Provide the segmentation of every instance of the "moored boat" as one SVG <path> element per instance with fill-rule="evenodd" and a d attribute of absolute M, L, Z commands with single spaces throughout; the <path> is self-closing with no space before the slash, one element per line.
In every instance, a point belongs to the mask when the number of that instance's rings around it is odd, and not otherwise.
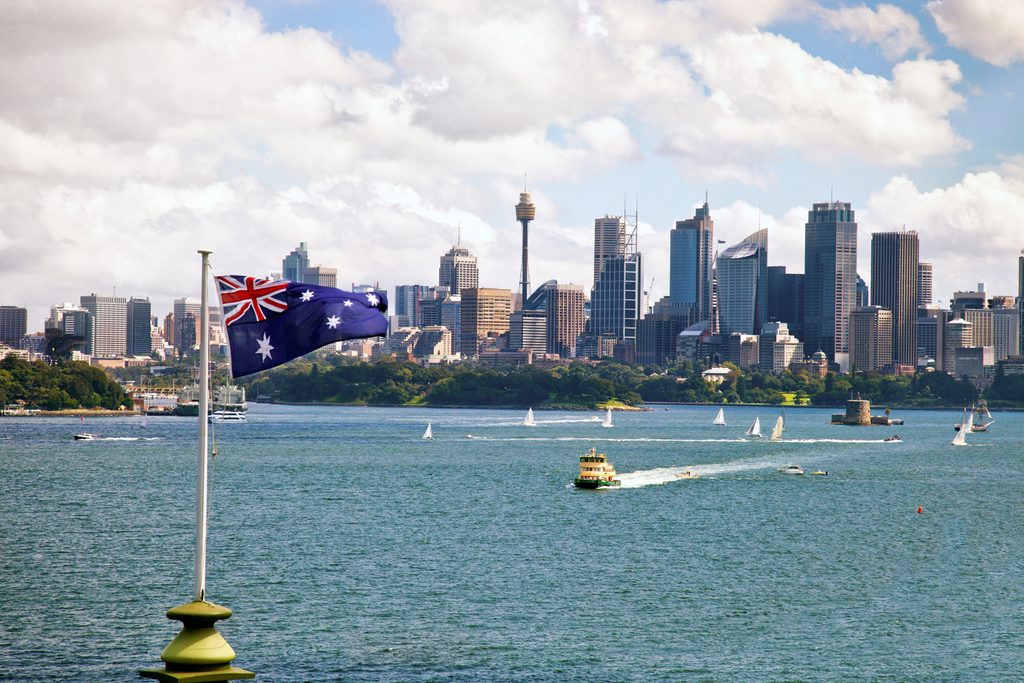
<path fill-rule="evenodd" d="M 223 410 L 219 410 L 213 412 L 208 415 L 208 421 L 212 423 L 243 422 L 247 422 L 247 414 L 239 411 Z"/>
<path fill-rule="evenodd" d="M 579 476 L 574 480 L 574 484 L 577 488 L 592 489 L 621 486 L 621 482 L 618 478 L 614 467 L 603 453 L 597 453 L 595 447 L 579 457 Z"/>

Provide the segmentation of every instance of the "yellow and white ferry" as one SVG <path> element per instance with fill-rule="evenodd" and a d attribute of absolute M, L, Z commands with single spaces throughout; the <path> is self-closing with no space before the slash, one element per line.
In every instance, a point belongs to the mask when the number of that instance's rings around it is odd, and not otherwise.
<path fill-rule="evenodd" d="M 621 484 L 613 465 L 609 463 L 605 454 L 597 453 L 595 447 L 590 450 L 579 458 L 579 475 L 574 481 L 574 485 L 578 488 L 592 489 L 621 486 Z"/>

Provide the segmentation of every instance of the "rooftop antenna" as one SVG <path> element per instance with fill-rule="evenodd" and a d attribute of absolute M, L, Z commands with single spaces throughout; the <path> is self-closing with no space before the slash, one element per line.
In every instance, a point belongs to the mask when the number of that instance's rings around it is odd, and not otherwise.
<path fill-rule="evenodd" d="M 834 203 L 834 184 L 830 184 L 830 203 Z"/>
<path fill-rule="evenodd" d="M 461 223 L 460 221 L 457 225 L 457 246 L 461 246 Z"/>
<path fill-rule="evenodd" d="M 705 194 L 705 207 L 708 203 L 708 190 L 706 187 Z"/>
<path fill-rule="evenodd" d="M 524 192 L 527 192 L 527 174 L 528 173 L 524 172 Z"/>

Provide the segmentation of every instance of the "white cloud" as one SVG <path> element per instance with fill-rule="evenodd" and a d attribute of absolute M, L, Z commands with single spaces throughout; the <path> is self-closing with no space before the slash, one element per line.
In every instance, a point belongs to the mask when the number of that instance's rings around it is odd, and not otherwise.
<path fill-rule="evenodd" d="M 998 66 L 1005 66 L 1024 60 L 1024 4 L 1016 0 L 931 0 L 926 6 L 940 31 L 945 35 L 951 45 L 965 50 L 976 57 Z"/>
<path fill-rule="evenodd" d="M 1024 247 L 1024 235 L 1020 230 L 1020 217 L 1024 212 L 1024 159 L 1008 159 L 1000 169 L 967 174 L 954 185 L 923 191 L 903 175 L 894 177 L 880 190 L 871 194 L 866 209 L 858 215 L 862 245 L 869 242 L 871 232 L 907 229 L 919 232 L 921 260 L 934 262 L 935 299 L 937 303 L 947 305 L 953 291 L 973 288 L 978 281 L 985 281 L 991 294 L 1017 296 L 1017 256 Z M 862 254 L 862 267 L 869 259 Z"/>
<path fill-rule="evenodd" d="M 854 42 L 876 44 L 880 47 L 884 56 L 890 60 L 898 60 L 913 52 L 920 56 L 930 53 L 930 47 L 921 32 L 919 23 L 915 17 L 904 10 L 893 5 L 881 4 L 873 9 L 867 6 L 849 7 L 834 9 L 821 8 L 820 13 L 827 25 L 846 35 Z"/>

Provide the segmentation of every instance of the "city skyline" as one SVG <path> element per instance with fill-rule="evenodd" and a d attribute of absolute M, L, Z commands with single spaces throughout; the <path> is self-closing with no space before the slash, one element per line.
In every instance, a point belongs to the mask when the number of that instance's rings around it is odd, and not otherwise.
<path fill-rule="evenodd" d="M 29 331 L 40 330 L 51 306 L 91 293 L 150 298 L 154 312 L 166 312 L 174 299 L 198 295 L 196 248 L 211 248 L 215 271 L 267 274 L 300 242 L 312 244 L 317 262 L 338 268 L 338 283 L 379 282 L 384 290 L 410 282 L 432 282 L 437 257 L 460 239 L 480 260 L 480 286 L 518 290 L 522 231 L 508 207 L 525 184 L 539 210 L 530 227 L 530 280 L 591 285 L 593 220 L 639 205 L 638 238 L 650 303 L 669 293 L 668 234 L 708 198 L 718 237 L 729 245 L 764 227 L 772 244 L 769 265 L 803 273 L 803 224 L 813 203 L 847 201 L 858 214 L 858 275 L 868 279 L 871 233 L 913 230 L 920 235 L 920 259 L 933 264 L 934 301 L 944 307 L 955 292 L 984 281 L 992 294 L 1017 294 L 1015 257 L 1024 245 L 1017 223 L 1024 210 L 1024 153 L 1017 129 L 1024 91 L 1024 14 L 1012 3 L 995 3 L 985 24 L 974 0 L 827 7 L 803 0 L 745 3 L 648 2 L 524 3 L 503 9 L 487 3 L 453 2 L 442 8 L 355 0 L 342 6 L 314 0 L 306 3 L 226 2 L 67 5 L 40 3 L 9 8 L 12 39 L 5 48 L 0 123 L 5 162 L 0 169 L 0 280 L 6 305 L 27 306 Z M 508 49 L 528 35 L 531 51 Z"/>

